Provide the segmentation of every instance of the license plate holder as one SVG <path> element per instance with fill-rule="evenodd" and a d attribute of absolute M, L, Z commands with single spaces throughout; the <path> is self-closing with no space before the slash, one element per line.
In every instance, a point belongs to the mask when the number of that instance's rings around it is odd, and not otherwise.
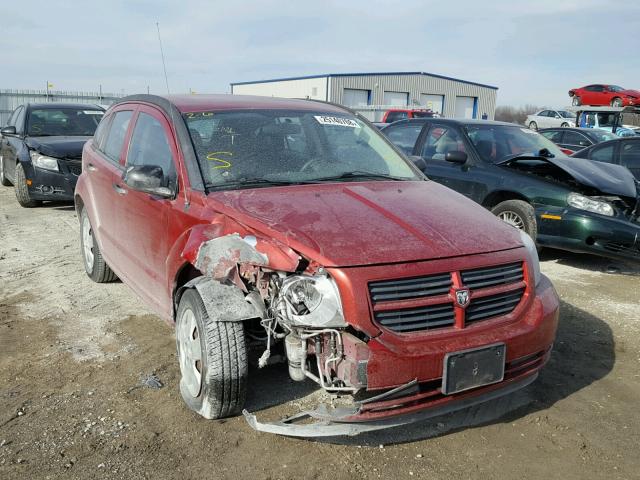
<path fill-rule="evenodd" d="M 478 348 L 455 352 L 447 353 L 444 359 L 442 389 L 443 394 L 448 395 L 500 382 L 504 378 L 506 346 L 503 342 Z"/>

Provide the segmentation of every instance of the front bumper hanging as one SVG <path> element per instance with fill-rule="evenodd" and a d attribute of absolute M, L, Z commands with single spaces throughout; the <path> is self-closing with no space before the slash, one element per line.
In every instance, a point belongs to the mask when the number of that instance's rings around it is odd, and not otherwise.
<path fill-rule="evenodd" d="M 353 407 L 345 407 L 333 408 L 321 403 L 315 410 L 304 411 L 276 422 L 268 423 L 260 423 L 254 414 L 244 410 L 243 415 L 252 428 L 259 431 L 294 437 L 319 437 L 354 436 L 362 433 L 410 424 L 446 414 L 492 400 L 519 390 L 532 383 L 539 376 L 537 371 L 526 377 L 467 392 L 459 394 L 456 398 L 448 398 L 439 405 L 423 405 L 422 408 L 405 414 L 399 413 L 394 415 L 393 407 L 388 409 L 388 416 L 380 415 L 374 420 L 368 420 L 367 407 L 374 403 L 393 404 L 395 399 L 397 404 L 402 405 L 407 397 L 397 398 L 397 395 L 417 388 L 417 382 L 413 381 L 376 397 L 355 403 Z"/>

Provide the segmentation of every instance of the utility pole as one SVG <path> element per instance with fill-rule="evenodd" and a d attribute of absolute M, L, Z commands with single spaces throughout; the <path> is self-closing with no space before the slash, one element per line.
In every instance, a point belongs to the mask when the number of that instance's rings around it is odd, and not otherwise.
<path fill-rule="evenodd" d="M 102 86 L 100 83 L 99 88 L 99 103 L 102 104 L 102 96 L 103 98 L 102 91 Z"/>

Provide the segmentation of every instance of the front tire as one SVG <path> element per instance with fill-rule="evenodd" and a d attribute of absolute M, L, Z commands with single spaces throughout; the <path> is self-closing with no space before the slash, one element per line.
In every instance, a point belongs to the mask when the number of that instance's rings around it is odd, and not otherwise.
<path fill-rule="evenodd" d="M 526 232 L 535 242 L 537 237 L 537 224 L 533 207 L 525 201 L 521 200 L 508 200 L 500 203 L 492 208 L 493 213 L 506 223 Z"/>
<path fill-rule="evenodd" d="M 83 258 L 83 263 L 87 274 L 95 283 L 107 283 L 115 281 L 117 277 L 103 258 L 95 237 L 86 209 L 82 208 L 80 215 L 80 232 L 81 250 Z"/>
<path fill-rule="evenodd" d="M 243 323 L 211 320 L 208 315 L 201 297 L 196 289 L 189 289 L 181 297 L 176 319 L 176 341 L 181 373 L 180 390 L 183 399 L 189 408 L 207 419 L 216 419 L 235 415 L 241 412 L 245 402 L 248 377 L 248 363 Z"/>
<path fill-rule="evenodd" d="M 6 178 L 5 174 L 4 165 L 4 161 L 2 156 L 0 156 L 0 184 L 3 186 L 10 186 L 13 184 Z"/>
<path fill-rule="evenodd" d="M 34 200 L 30 196 L 26 182 L 26 177 L 22 163 L 18 162 L 15 168 L 15 193 L 18 203 L 25 208 L 34 208 L 42 205 L 42 201 Z"/>
<path fill-rule="evenodd" d="M 561 128 L 568 128 L 569 126 L 569 124 L 565 122 L 564 121 L 561 125 Z"/>
<path fill-rule="evenodd" d="M 621 107 L 623 106 L 623 102 L 621 98 L 617 97 L 616 97 L 614 98 L 613 98 L 610 105 L 613 107 Z"/>
<path fill-rule="evenodd" d="M 538 129 L 537 123 L 533 121 L 529 123 L 529 129 L 534 130 L 532 131 L 537 131 Z"/>

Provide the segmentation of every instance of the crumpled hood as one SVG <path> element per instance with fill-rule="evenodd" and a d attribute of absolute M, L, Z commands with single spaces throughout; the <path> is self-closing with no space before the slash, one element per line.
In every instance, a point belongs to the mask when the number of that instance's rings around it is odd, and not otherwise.
<path fill-rule="evenodd" d="M 47 136 L 45 137 L 27 137 L 25 141 L 28 147 L 45 155 L 57 158 L 81 159 L 82 149 L 84 145 L 92 136 Z"/>
<path fill-rule="evenodd" d="M 395 182 L 380 181 L 319 184 L 238 190 L 210 193 L 208 199 L 211 207 L 262 233 L 266 237 L 275 239 L 324 266 L 349 266 L 407 262 L 498 251 L 522 246 L 519 232 L 498 219 L 485 209 L 450 189 L 431 181 Z"/>
<path fill-rule="evenodd" d="M 633 96 L 639 98 L 640 98 L 640 91 L 631 89 L 627 89 L 629 90 L 624 90 L 616 93 L 620 93 L 624 95 Z"/>
<path fill-rule="evenodd" d="M 570 175 L 578 182 L 586 186 L 594 188 L 605 194 L 616 195 L 634 198 L 638 196 L 635 179 L 632 173 L 625 167 L 617 165 L 574 157 L 558 157 L 551 158 L 543 158 L 535 157 L 536 160 L 541 160 L 546 161 L 565 171 Z M 506 164 L 519 160 L 517 159 L 508 159 L 496 164 Z"/>

